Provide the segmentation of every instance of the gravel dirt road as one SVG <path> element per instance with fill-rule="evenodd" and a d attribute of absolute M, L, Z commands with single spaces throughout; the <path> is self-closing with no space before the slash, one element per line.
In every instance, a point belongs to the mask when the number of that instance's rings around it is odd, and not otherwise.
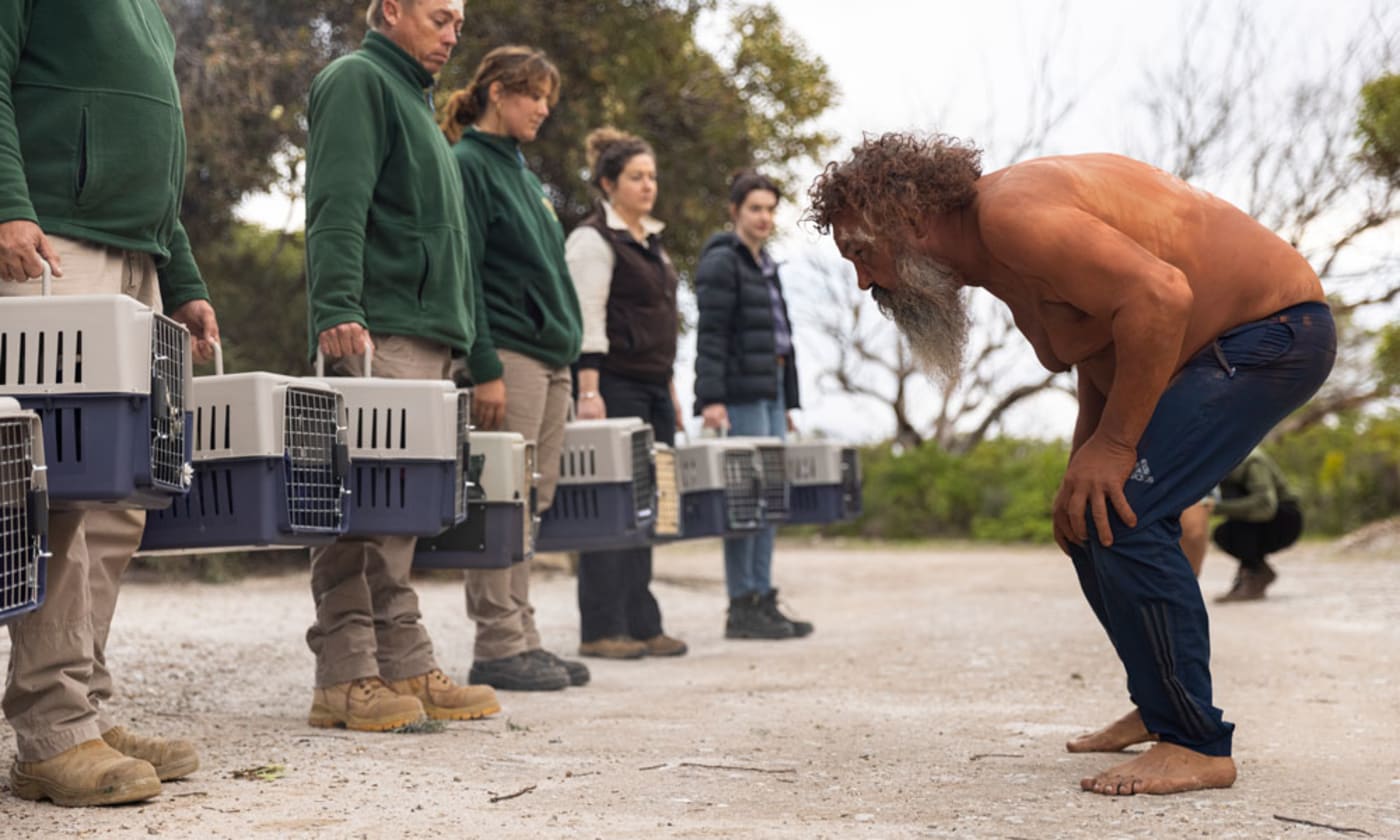
<path fill-rule="evenodd" d="M 461 837 L 1052 838 L 1177 837 L 1400 838 L 1400 544 L 1393 540 L 1344 551 L 1338 544 L 1308 544 L 1281 555 L 1281 578 L 1266 602 L 1211 608 L 1217 701 L 1235 723 L 1240 779 L 1234 789 L 1166 797 L 1104 798 L 1079 791 L 1078 779 L 1120 758 L 1065 753 L 1064 740 L 1127 712 L 1123 675 L 1066 562 L 1053 549 L 781 543 L 776 568 L 785 601 L 818 626 L 810 639 L 781 642 L 724 641 L 722 568 L 718 543 L 685 544 L 658 554 L 656 587 L 670 632 L 690 642 L 691 654 L 676 660 L 594 662 L 591 686 L 548 694 L 503 694 L 504 712 L 486 721 L 450 724 L 439 734 L 356 734 L 307 728 L 312 662 L 302 638 L 312 612 L 305 569 L 223 585 L 132 581 L 124 590 L 108 655 L 120 683 L 116 714 L 137 730 L 193 738 L 203 750 L 201 771 L 146 804 L 99 810 L 68 810 L 0 795 L 0 837 L 338 838 Z M 419 581 L 423 612 L 445 669 L 464 679 L 473 642 L 459 581 L 438 577 Z M 545 569 L 533 587 L 546 644 L 564 654 L 577 646 L 574 580 Z M 1203 584 L 1208 596 L 1226 588 L 1234 563 L 1217 552 L 1207 562 Z M 0 762 L 12 759 L 12 732 L 0 724 Z M 243 770 L 277 764 L 270 780 L 238 778 Z"/>

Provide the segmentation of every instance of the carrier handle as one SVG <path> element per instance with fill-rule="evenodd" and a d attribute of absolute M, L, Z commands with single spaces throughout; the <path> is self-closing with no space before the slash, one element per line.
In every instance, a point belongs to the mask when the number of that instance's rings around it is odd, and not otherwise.
<path fill-rule="evenodd" d="M 363 365 L 364 373 L 363 378 L 372 378 L 373 345 L 367 345 L 363 355 Z M 315 365 L 315 375 L 318 377 L 324 377 L 324 355 L 322 350 L 318 347 L 316 352 Z"/>
<path fill-rule="evenodd" d="M 43 267 L 41 273 L 41 290 L 42 296 L 47 297 L 51 296 L 52 292 L 52 269 L 48 261 L 41 257 L 40 260 Z"/>
<path fill-rule="evenodd" d="M 214 355 L 215 375 L 220 376 L 224 376 L 224 364 L 221 341 L 213 341 Z"/>

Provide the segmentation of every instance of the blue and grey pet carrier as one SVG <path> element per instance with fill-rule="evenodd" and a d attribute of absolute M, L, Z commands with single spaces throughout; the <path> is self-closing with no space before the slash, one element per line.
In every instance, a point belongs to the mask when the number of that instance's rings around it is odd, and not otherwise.
<path fill-rule="evenodd" d="M 764 492 L 761 453 L 751 438 L 704 438 L 677 447 L 675 453 L 680 499 L 680 539 L 747 534 L 764 525 Z"/>
<path fill-rule="evenodd" d="M 863 511 L 862 482 L 858 454 L 856 448 L 833 442 L 813 441 L 787 444 L 786 463 L 788 479 L 791 484 L 791 506 L 788 522 L 814 524 L 835 522 L 855 518 Z"/>
<path fill-rule="evenodd" d="M 566 426 L 560 461 L 559 481 L 550 508 L 542 514 L 538 546 L 541 551 L 588 551 L 648 545 L 652 538 L 656 512 L 656 485 L 652 451 L 654 439 L 652 427 L 639 417 L 573 421 Z"/>
<path fill-rule="evenodd" d="M 0 394 L 16 398 L 23 407 L 37 412 L 42 420 L 50 497 L 69 506 L 102 503 L 159 509 L 188 491 L 191 478 L 190 417 L 186 403 L 190 385 L 189 334 L 184 327 L 130 297 L 119 295 L 46 296 L 6 298 L 0 309 Z"/>
<path fill-rule="evenodd" d="M 46 541 L 48 521 L 48 503 L 41 420 L 34 412 L 22 410 L 16 400 L 0 397 L 0 624 L 39 608 L 44 598 L 47 560 Z"/>
<path fill-rule="evenodd" d="M 447 380 L 377 378 L 369 376 L 324 378 L 323 382 L 341 394 L 345 403 L 347 439 L 351 460 L 347 536 L 401 535 L 422 537 L 436 535 L 466 519 L 468 439 L 470 424 L 470 394 Z M 370 374 L 371 358 L 366 354 L 365 371 Z"/>
<path fill-rule="evenodd" d="M 774 525 L 786 523 L 790 519 L 791 487 L 786 468 L 786 444 L 782 439 L 774 437 L 741 436 L 730 439 L 754 444 L 759 462 L 759 478 L 763 502 L 762 513 L 764 523 Z"/>
<path fill-rule="evenodd" d="M 342 396 L 324 382 L 261 372 L 223 374 L 222 349 L 216 346 L 216 374 L 193 379 L 190 402 L 194 409 L 194 479 L 190 493 L 165 509 L 148 514 L 141 552 L 219 549 L 328 544 L 345 532 L 347 497 L 345 482 L 349 467 Z"/>
<path fill-rule="evenodd" d="M 539 523 L 536 506 L 538 477 L 535 444 L 517 433 L 472 431 L 471 437 L 470 496 L 466 521 L 435 537 L 421 538 L 416 543 L 414 566 L 421 568 L 503 568 L 530 558 L 533 554 Z"/>

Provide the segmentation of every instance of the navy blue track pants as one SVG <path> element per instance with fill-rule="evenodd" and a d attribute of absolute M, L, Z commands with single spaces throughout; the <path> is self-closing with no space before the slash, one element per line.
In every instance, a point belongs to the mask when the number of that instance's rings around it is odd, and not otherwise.
<path fill-rule="evenodd" d="M 1200 588 L 1180 547 L 1179 512 L 1202 498 L 1284 418 L 1315 394 L 1331 370 L 1336 352 L 1335 327 L 1327 305 L 1307 302 L 1229 330 L 1184 365 L 1162 396 L 1138 446 L 1138 463 L 1124 490 L 1139 523 L 1130 529 L 1108 507 L 1114 545 L 1104 548 L 1099 541 L 1090 515 L 1088 544 L 1070 549 L 1083 592 L 1126 668 L 1129 692 L 1148 730 L 1166 741 L 1212 756 L 1230 756 L 1233 726 L 1213 704 L 1208 619 Z"/>

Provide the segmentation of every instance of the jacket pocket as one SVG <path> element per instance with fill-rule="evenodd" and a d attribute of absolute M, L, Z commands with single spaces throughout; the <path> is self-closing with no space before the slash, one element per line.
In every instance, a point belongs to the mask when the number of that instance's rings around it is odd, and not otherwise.
<path fill-rule="evenodd" d="M 76 148 L 76 158 L 74 168 L 74 203 L 81 206 L 88 173 L 89 127 L 89 111 L 85 105 L 80 112 L 79 127 Z"/>

